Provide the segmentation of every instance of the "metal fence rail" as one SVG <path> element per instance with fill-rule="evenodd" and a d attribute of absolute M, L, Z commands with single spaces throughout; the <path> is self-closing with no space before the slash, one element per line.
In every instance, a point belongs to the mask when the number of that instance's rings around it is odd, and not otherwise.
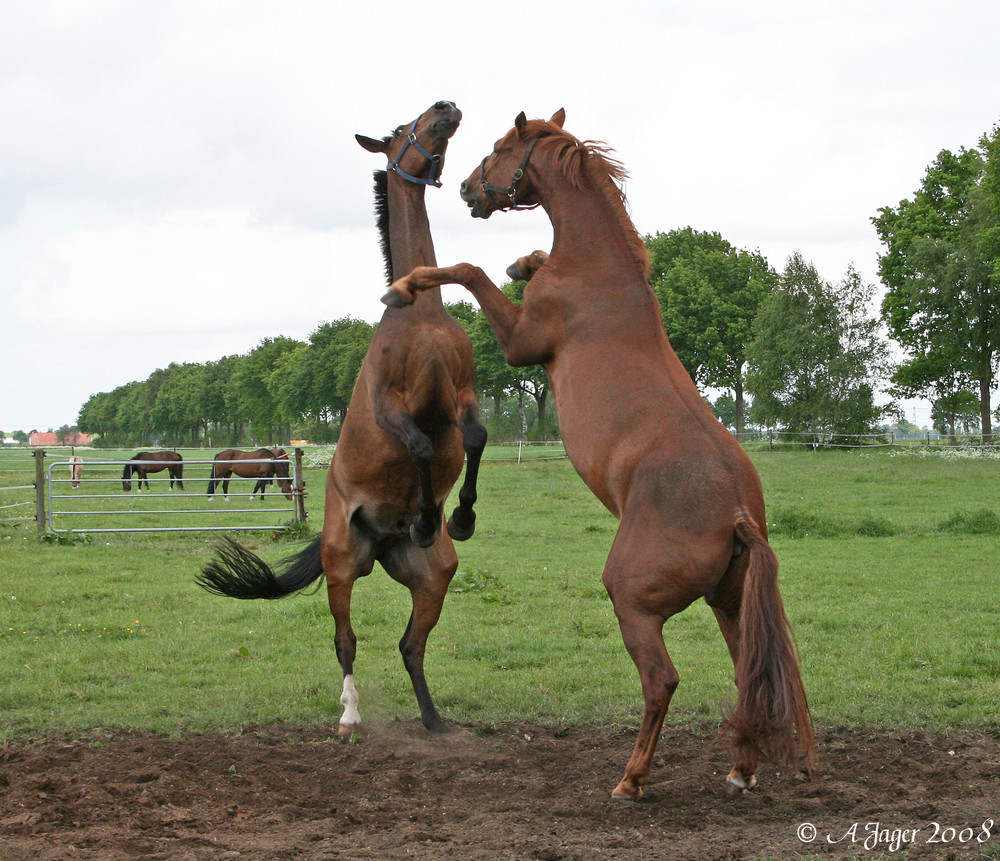
<path fill-rule="evenodd" d="M 127 479 L 115 473 L 123 472 L 126 465 L 163 465 L 162 461 L 86 459 L 82 462 L 83 473 L 77 479 L 56 477 L 55 470 L 68 472 L 73 463 L 66 459 L 50 461 L 45 466 L 43 482 L 44 491 L 38 494 L 40 528 L 56 533 L 113 533 L 251 531 L 280 531 L 288 528 L 288 521 L 277 523 L 278 517 L 267 518 L 265 522 L 239 522 L 221 526 L 218 521 L 238 515 L 289 515 L 292 525 L 305 519 L 302 449 L 296 449 L 294 458 L 273 458 L 220 461 L 213 459 L 185 459 L 179 463 L 183 468 L 205 466 L 209 469 L 193 474 L 188 470 L 182 481 L 210 481 L 217 463 L 257 464 L 264 463 L 288 464 L 292 498 L 286 505 L 284 492 L 273 489 L 270 496 L 274 503 L 251 507 L 230 507 L 215 502 L 204 492 L 138 490 L 138 476 L 129 479 L 136 485 L 136 491 L 125 491 L 122 485 Z M 84 521 L 66 525 L 68 520 L 80 521 L 99 516 L 105 518 L 118 518 L 118 523 L 89 526 Z M 142 481 L 158 487 L 179 480 L 150 476 Z M 89 508 L 77 504 L 95 500 L 112 500 L 118 503 Z M 177 500 L 177 505 L 161 508 L 144 503 L 164 499 Z M 245 478 L 234 475 L 228 480 L 238 488 L 241 483 L 259 481 L 257 477 Z M 184 516 L 194 521 L 170 527 L 165 522 L 176 516 Z M 88 490 L 80 493 L 64 492 L 66 484 L 75 484 Z M 253 492 L 243 493 L 231 490 L 227 497 L 253 498 Z M 214 516 L 215 523 L 196 523 L 206 515 Z M 143 524 L 140 517 L 149 517 L 166 521 Z M 105 492 L 101 485 L 112 485 L 115 492 Z M 262 479 L 272 484 L 285 476 Z M 193 500 L 188 507 L 182 500 Z"/>

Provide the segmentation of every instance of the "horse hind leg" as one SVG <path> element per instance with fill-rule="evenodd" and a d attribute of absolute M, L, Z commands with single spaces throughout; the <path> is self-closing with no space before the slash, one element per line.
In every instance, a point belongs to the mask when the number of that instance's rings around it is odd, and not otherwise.
<path fill-rule="evenodd" d="M 667 652 L 662 636 L 663 616 L 631 610 L 618 614 L 621 632 L 626 647 L 639 673 L 644 701 L 644 713 L 634 748 L 626 767 L 625 774 L 612 793 L 614 799 L 632 800 L 641 797 L 643 785 L 649 781 L 653 756 L 672 697 L 679 682 L 679 676 Z"/>
<path fill-rule="evenodd" d="M 475 531 L 476 514 L 473 507 L 478 498 L 476 489 L 481 458 L 487 442 L 487 433 L 470 406 L 463 427 L 463 443 L 466 454 L 466 467 L 464 481 L 459 493 L 459 504 L 454 510 L 447 523 L 447 530 L 452 539 L 462 541 L 469 539 Z"/>
<path fill-rule="evenodd" d="M 360 726 L 359 699 L 354 679 L 354 664 L 357 648 L 357 640 L 351 624 L 350 609 L 353 582 L 349 580 L 345 581 L 328 578 L 328 601 L 335 623 L 335 647 L 337 658 L 342 670 L 343 680 L 340 701 L 343 710 L 338 727 L 338 740 L 347 742 Z"/>
<path fill-rule="evenodd" d="M 412 611 L 405 631 L 399 643 L 399 648 L 404 665 L 410 677 L 424 727 L 432 733 L 444 733 L 449 728 L 435 707 L 425 676 L 424 661 L 428 637 L 439 620 L 449 584 L 457 567 L 457 559 L 452 543 L 446 539 L 425 553 L 413 547 L 399 546 L 404 549 L 380 560 L 389 575 L 409 588 L 412 596 Z"/>
<path fill-rule="evenodd" d="M 759 753 L 756 747 L 737 742 L 735 764 L 726 779 L 728 784 L 737 789 L 749 790 L 757 786 L 756 770 L 759 760 Z M 720 607 L 712 606 L 713 610 L 735 668 L 739 666 L 739 614 Z"/>

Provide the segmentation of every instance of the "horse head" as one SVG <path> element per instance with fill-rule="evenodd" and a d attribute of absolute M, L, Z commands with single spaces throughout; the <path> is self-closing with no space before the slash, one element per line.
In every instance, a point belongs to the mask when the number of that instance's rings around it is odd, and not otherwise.
<path fill-rule="evenodd" d="M 132 484 L 130 480 L 133 468 L 131 463 L 126 463 L 122 475 L 122 481 L 123 491 L 130 492 L 132 488 Z"/>
<path fill-rule="evenodd" d="M 275 459 L 274 468 L 274 473 L 280 490 L 285 496 L 289 500 L 293 499 L 292 486 L 289 476 L 289 457 L 286 451 L 282 448 L 270 449 Z"/>
<path fill-rule="evenodd" d="M 517 117 L 513 128 L 496 143 L 493 150 L 461 185 L 460 195 L 470 208 L 472 216 L 487 219 L 495 210 L 532 209 L 539 204 L 528 174 L 531 156 L 536 144 L 542 137 L 561 131 L 565 118 L 565 110 L 559 109 L 548 122 L 540 120 L 528 121 L 522 111 Z"/>
<path fill-rule="evenodd" d="M 448 141 L 454 134 L 462 118 L 462 113 L 452 101 L 438 101 L 411 123 L 397 127 L 391 135 L 379 140 L 356 134 L 356 139 L 362 147 L 371 152 L 384 154 L 388 159 L 387 170 L 396 173 L 405 180 L 420 185 L 441 186 L 440 177 Z"/>

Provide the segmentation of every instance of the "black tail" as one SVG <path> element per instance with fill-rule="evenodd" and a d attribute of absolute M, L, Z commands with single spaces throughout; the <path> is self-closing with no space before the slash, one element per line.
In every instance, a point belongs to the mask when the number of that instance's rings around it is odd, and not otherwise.
<path fill-rule="evenodd" d="M 217 559 L 206 564 L 195 581 L 208 591 L 219 595 L 241 599 L 270 599 L 281 598 L 302 590 L 323 575 L 320 547 L 321 535 L 317 537 L 299 553 L 280 561 L 279 566 L 285 569 L 278 574 L 265 562 L 233 540 L 227 537 L 217 550 Z"/>

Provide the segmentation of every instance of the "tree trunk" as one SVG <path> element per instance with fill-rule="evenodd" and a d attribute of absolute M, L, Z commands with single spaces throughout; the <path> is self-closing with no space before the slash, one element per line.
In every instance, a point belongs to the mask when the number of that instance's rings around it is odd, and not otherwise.
<path fill-rule="evenodd" d="M 745 424 L 745 412 L 743 383 L 742 376 L 737 376 L 733 387 L 735 411 L 735 427 L 737 439 L 741 442 L 744 442 Z"/>
<path fill-rule="evenodd" d="M 979 380 L 980 396 L 980 416 L 983 444 L 992 444 L 991 408 L 990 387 L 993 379 L 988 378 Z"/>

